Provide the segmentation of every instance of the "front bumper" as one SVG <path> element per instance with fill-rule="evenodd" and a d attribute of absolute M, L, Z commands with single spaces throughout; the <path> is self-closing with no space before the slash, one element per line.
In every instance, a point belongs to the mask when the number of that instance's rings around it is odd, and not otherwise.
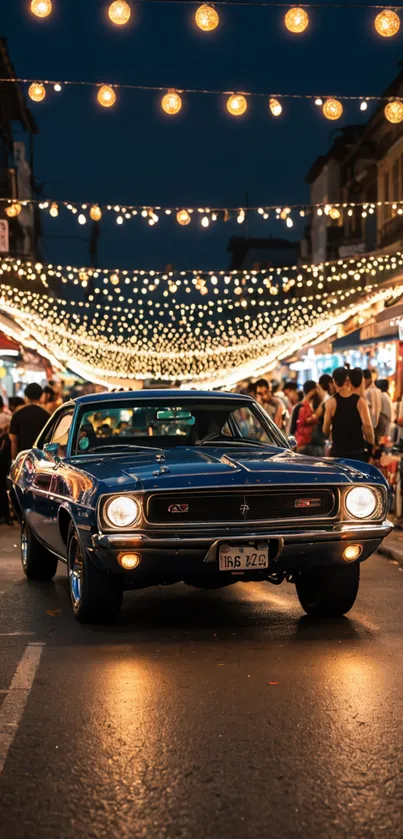
<path fill-rule="evenodd" d="M 190 531 L 173 534 L 169 531 L 128 533 L 97 533 L 92 535 L 90 548 L 92 553 L 108 570 L 123 573 L 130 579 L 140 578 L 147 575 L 164 577 L 168 574 L 214 573 L 218 571 L 218 548 L 224 542 L 239 545 L 256 541 L 268 541 L 270 546 L 270 565 L 268 573 L 286 572 L 303 568 L 328 565 L 345 564 L 342 553 L 348 545 L 360 544 L 363 548 L 358 561 L 363 561 L 376 551 L 382 541 L 394 527 L 388 520 L 381 523 L 366 524 L 358 523 L 339 523 L 310 529 L 290 528 L 275 532 L 256 528 L 250 532 L 235 528 L 211 528 L 209 535 L 204 532 L 195 533 Z M 141 557 L 140 565 L 132 572 L 123 572 L 117 561 L 119 553 L 130 550 L 138 552 Z"/>

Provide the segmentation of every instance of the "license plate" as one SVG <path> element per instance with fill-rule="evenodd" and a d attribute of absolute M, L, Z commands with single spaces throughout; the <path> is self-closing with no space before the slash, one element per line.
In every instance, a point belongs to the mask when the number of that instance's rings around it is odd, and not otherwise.
<path fill-rule="evenodd" d="M 225 571 L 257 570 L 269 567 L 269 552 L 267 543 L 264 547 L 248 546 L 241 546 L 221 545 L 219 549 L 219 571 Z"/>

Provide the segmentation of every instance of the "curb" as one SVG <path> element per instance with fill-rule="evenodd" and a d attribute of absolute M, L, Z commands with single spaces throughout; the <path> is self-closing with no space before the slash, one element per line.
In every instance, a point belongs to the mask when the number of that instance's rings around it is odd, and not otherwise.
<path fill-rule="evenodd" d="M 403 551 L 398 550 L 381 545 L 377 551 L 380 555 L 384 556 L 389 559 L 393 560 L 403 566 Z"/>

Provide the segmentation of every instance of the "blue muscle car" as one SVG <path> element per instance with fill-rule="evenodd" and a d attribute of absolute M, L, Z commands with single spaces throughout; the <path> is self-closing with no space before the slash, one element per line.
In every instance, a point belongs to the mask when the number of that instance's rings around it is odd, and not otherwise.
<path fill-rule="evenodd" d="M 107 393 L 82 397 L 59 408 L 48 422 L 32 450 L 20 453 L 13 464 L 10 479 L 10 498 L 21 520 L 21 553 L 23 569 L 28 579 L 52 579 L 59 561 L 67 564 L 71 601 L 75 617 L 82 622 L 116 620 L 125 590 L 181 581 L 202 588 L 222 587 L 238 581 L 267 581 L 276 584 L 286 581 L 295 584 L 301 605 L 308 614 L 320 616 L 345 614 L 354 604 L 359 584 L 360 563 L 373 553 L 393 527 L 387 520 L 388 486 L 380 472 L 372 466 L 350 461 L 307 457 L 294 453 L 292 446 L 258 404 L 247 395 L 173 390 Z"/>

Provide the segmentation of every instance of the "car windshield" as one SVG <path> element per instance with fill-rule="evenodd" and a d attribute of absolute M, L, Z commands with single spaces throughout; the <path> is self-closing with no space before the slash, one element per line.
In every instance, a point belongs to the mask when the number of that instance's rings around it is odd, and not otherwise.
<path fill-rule="evenodd" d="M 135 447 L 160 448 L 183 446 L 244 445 L 258 446 L 271 445 L 282 447 L 287 445 L 282 435 L 269 419 L 265 420 L 254 405 L 239 400 L 195 398 L 187 399 L 176 398 L 140 400 L 132 399 L 97 403 L 83 406 L 73 447 L 76 454 Z"/>

